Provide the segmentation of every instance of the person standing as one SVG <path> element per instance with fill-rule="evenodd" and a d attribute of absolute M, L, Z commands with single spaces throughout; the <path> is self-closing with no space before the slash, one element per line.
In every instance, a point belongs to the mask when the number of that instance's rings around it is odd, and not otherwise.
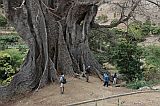
<path fill-rule="evenodd" d="M 85 70 L 85 72 L 86 82 L 89 82 L 89 80 L 90 68 L 92 67 L 88 66 Z"/>
<path fill-rule="evenodd" d="M 117 74 L 115 73 L 113 77 L 113 84 L 114 86 L 117 82 Z"/>
<path fill-rule="evenodd" d="M 109 82 L 109 77 L 106 72 L 105 74 L 104 72 L 103 78 L 104 82 L 103 86 L 107 86 L 108 88 Z"/>
<path fill-rule="evenodd" d="M 66 80 L 63 73 L 61 73 L 60 78 L 60 91 L 62 95 L 64 92 L 64 84 L 66 84 Z"/>

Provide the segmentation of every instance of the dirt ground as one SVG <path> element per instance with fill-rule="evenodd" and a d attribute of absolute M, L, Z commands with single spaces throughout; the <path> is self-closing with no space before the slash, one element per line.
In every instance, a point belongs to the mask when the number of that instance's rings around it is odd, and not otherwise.
<path fill-rule="evenodd" d="M 84 79 L 68 78 L 67 79 L 67 83 L 65 86 L 65 92 L 64 94 L 60 94 L 60 92 L 59 85 L 57 84 L 50 85 L 42 89 L 41 89 L 37 92 L 35 92 L 31 95 L 17 101 L 17 102 L 8 105 L 10 106 L 65 106 L 69 104 L 83 101 L 88 100 L 100 98 L 123 93 L 132 92 L 133 90 L 121 87 L 114 87 L 110 86 L 107 88 L 108 87 L 103 87 L 103 83 L 97 78 L 93 77 L 90 77 L 90 81 L 88 84 Z M 128 96 L 122 97 L 106 100 L 101 101 L 96 103 L 96 106 L 118 106 L 119 103 L 121 106 L 160 106 L 160 94 L 159 92 L 157 93 L 153 93 L 139 94 Z M 85 104 L 80 106 L 95 106 L 95 103 L 91 103 L 89 104 Z M 8 106 L 7 105 L 3 105 L 6 106 Z M 119 102 L 118 101 L 119 98 Z"/>

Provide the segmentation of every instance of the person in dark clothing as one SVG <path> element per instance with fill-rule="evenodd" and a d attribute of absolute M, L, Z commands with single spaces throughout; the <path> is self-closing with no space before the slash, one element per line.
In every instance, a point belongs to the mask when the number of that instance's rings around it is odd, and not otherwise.
<path fill-rule="evenodd" d="M 92 67 L 88 66 L 85 70 L 85 72 L 86 82 L 89 82 L 89 80 L 90 68 Z"/>
<path fill-rule="evenodd" d="M 103 86 L 106 86 L 106 84 L 108 88 L 109 82 L 109 77 L 106 72 L 105 74 L 104 72 L 103 78 L 104 82 Z"/>
<path fill-rule="evenodd" d="M 4 81 L 5 80 L 8 78 L 8 72 L 4 72 L 1 77 Z"/>

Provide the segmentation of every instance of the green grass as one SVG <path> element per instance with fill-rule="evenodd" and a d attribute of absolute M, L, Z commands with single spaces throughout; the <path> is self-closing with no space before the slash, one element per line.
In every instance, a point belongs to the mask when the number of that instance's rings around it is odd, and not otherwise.
<path fill-rule="evenodd" d="M 144 81 L 144 80 L 137 81 L 128 83 L 126 86 L 127 88 L 134 89 L 138 89 L 145 86 L 151 87 L 155 85 L 160 84 L 160 80 L 157 79 L 157 80 Z"/>

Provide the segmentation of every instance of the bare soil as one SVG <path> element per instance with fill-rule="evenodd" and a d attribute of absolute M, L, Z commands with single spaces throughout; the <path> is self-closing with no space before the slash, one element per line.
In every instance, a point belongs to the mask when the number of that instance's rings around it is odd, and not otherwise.
<path fill-rule="evenodd" d="M 103 82 L 101 82 L 98 78 L 92 77 L 90 77 L 90 81 L 89 83 L 85 82 L 85 79 L 69 78 L 67 78 L 67 83 L 65 86 L 65 92 L 64 94 L 60 94 L 59 84 L 48 85 L 48 86 L 42 89 L 41 89 L 37 92 L 35 92 L 31 95 L 19 100 L 17 100 L 17 102 L 11 104 L 10 102 L 9 105 L 10 106 L 65 106 L 68 104 L 74 103 L 82 101 L 100 98 L 123 93 L 132 92 L 133 90 L 122 87 L 115 87 L 109 86 L 108 88 L 103 86 Z M 147 93 L 145 94 L 139 94 L 128 96 L 116 98 L 108 100 L 104 100 L 99 102 L 97 102 L 97 106 L 118 106 L 118 104 L 121 104 L 121 106 L 160 106 L 160 93 Z M 95 103 L 91 103 L 89 104 L 85 104 L 80 106 L 95 106 Z M 119 103 L 118 101 L 119 98 Z M 2 105 L 5 106 L 7 105 Z"/>

